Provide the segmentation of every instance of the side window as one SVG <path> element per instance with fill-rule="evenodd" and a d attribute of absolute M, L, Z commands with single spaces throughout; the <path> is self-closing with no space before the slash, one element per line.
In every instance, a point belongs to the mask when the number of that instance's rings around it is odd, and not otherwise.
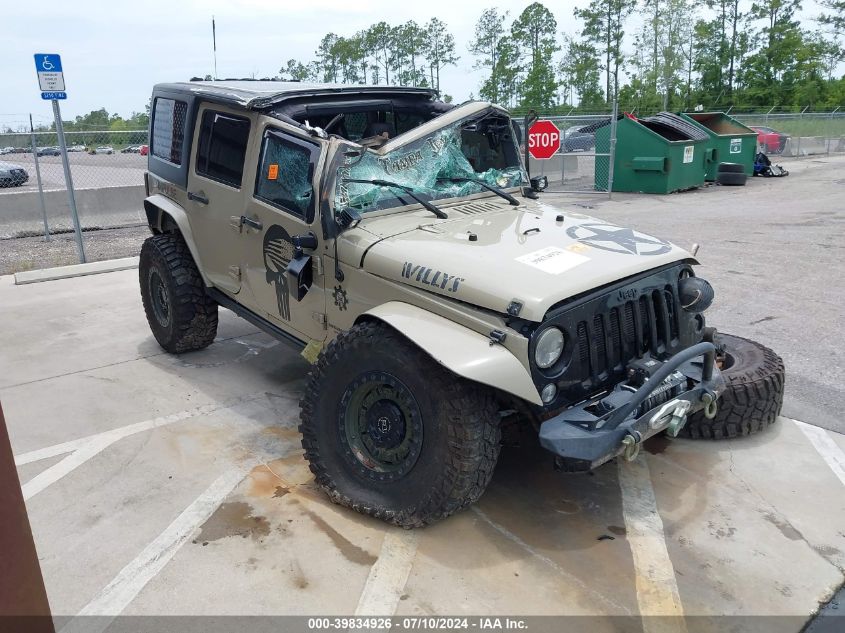
<path fill-rule="evenodd" d="M 181 165 L 184 141 L 185 124 L 187 109 L 187 102 L 160 97 L 155 100 L 153 116 L 151 151 L 153 155 L 176 165 Z"/>
<path fill-rule="evenodd" d="M 203 113 L 197 153 L 196 168 L 197 173 L 236 188 L 240 188 L 242 179 L 245 156 L 249 136 L 250 122 L 244 118 L 207 110 Z"/>
<path fill-rule="evenodd" d="M 268 130 L 264 139 L 258 172 L 256 178 L 255 197 L 280 208 L 307 221 L 313 198 L 313 190 L 312 183 L 314 167 L 318 153 L 317 147 L 305 142 L 281 137 L 276 133 Z"/>

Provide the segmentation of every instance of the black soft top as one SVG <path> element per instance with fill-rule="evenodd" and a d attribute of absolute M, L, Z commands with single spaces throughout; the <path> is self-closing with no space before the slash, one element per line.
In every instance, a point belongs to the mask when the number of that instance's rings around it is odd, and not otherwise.
<path fill-rule="evenodd" d="M 437 91 L 430 88 L 390 86 L 351 85 L 272 81 L 224 80 L 222 81 L 195 81 L 157 84 L 154 88 L 154 92 L 181 92 L 199 97 L 207 101 L 255 110 L 264 110 L 293 100 L 312 99 L 323 100 L 327 98 L 382 98 L 386 99 L 408 97 L 426 101 L 436 101 Z"/>

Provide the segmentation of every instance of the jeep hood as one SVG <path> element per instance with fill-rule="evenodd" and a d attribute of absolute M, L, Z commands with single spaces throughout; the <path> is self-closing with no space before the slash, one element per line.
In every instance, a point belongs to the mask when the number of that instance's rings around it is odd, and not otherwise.
<path fill-rule="evenodd" d="M 549 308 L 560 301 L 614 281 L 677 261 L 694 260 L 688 252 L 664 240 L 580 214 L 562 211 L 541 203 L 526 200 L 518 207 L 497 204 L 487 198 L 443 209 L 450 213 L 447 220 L 426 219 L 426 213 L 404 213 L 368 218 L 342 238 L 341 258 L 378 276 L 501 313 L 513 300 L 523 305 L 519 317 L 540 322 Z"/>

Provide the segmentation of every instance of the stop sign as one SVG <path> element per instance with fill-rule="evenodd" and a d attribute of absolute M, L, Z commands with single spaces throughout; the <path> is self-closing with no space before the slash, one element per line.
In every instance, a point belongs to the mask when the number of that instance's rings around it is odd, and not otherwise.
<path fill-rule="evenodd" d="M 560 131 L 550 120 L 538 120 L 529 128 L 528 135 L 528 150 L 532 157 L 536 159 L 549 159 L 557 152 L 560 147 Z"/>

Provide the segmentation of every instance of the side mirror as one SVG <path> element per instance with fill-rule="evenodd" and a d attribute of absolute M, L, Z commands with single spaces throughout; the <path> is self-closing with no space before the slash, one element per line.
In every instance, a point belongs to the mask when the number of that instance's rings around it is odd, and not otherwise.
<path fill-rule="evenodd" d="M 297 301 L 301 301 L 309 290 L 313 282 L 313 273 L 312 256 L 305 253 L 304 249 L 312 250 L 317 248 L 318 244 L 317 238 L 312 232 L 302 235 L 292 236 L 291 241 L 294 247 L 294 257 L 287 266 L 286 273 L 289 278 L 289 284 L 292 288 L 292 295 Z"/>
<path fill-rule="evenodd" d="M 291 293 L 297 301 L 301 301 L 307 293 L 313 282 L 313 268 L 311 255 L 306 255 L 300 252 L 288 265 L 286 270 L 291 288 Z"/>

